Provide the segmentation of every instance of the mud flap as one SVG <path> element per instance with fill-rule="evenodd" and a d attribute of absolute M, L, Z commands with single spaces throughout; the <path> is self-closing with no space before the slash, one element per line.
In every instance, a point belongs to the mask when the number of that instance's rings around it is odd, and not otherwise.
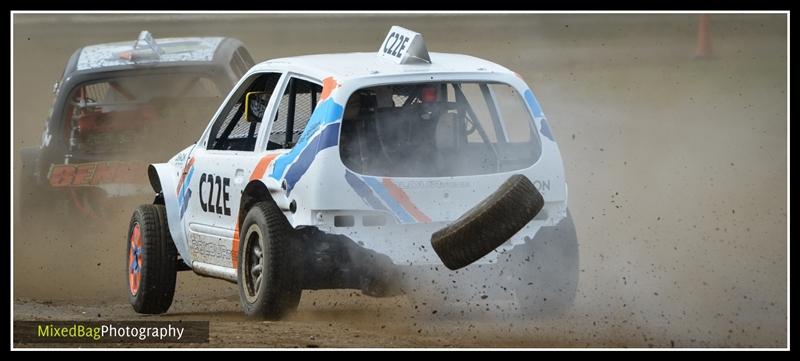
<path fill-rule="evenodd" d="M 452 270 L 460 269 L 478 260 L 501 245 L 513 236 L 536 216 L 544 206 L 544 201 L 543 197 L 527 177 L 523 175 L 517 174 L 512 176 L 498 188 L 495 192 L 468 211 L 451 224 L 432 234 L 431 241 L 434 250 L 446 267 Z"/>

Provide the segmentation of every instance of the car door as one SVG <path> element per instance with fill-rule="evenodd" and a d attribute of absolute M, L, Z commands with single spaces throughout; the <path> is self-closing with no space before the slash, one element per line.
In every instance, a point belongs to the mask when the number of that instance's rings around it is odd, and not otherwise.
<path fill-rule="evenodd" d="M 284 75 L 276 72 L 254 73 L 240 85 L 214 121 L 205 138 L 193 153 L 187 183 L 190 191 L 186 215 L 184 219 L 188 242 L 193 261 L 233 269 L 235 252 L 232 245 L 242 191 L 248 182 L 251 170 L 255 167 L 266 148 L 266 134 L 268 122 L 262 122 L 265 114 L 269 114 L 273 104 L 279 97 L 274 94 Z"/>

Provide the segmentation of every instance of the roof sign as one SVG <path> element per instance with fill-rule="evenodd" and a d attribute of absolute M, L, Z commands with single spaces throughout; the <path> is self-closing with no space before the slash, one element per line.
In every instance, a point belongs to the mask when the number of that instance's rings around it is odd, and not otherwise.
<path fill-rule="evenodd" d="M 139 33 L 138 39 L 134 42 L 132 50 L 121 53 L 120 58 L 133 61 L 148 60 L 158 60 L 164 52 L 156 42 L 151 33 L 148 30 L 144 30 Z"/>
<path fill-rule="evenodd" d="M 393 26 L 378 50 L 378 56 L 395 62 L 399 64 L 412 64 L 431 63 L 430 57 L 423 38 L 421 34 L 412 31 L 399 26 Z"/>

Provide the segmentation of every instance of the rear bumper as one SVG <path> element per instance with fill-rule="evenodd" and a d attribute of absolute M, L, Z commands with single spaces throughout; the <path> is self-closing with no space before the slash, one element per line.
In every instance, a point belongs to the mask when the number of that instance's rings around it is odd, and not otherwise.
<path fill-rule="evenodd" d="M 315 226 L 323 233 L 329 235 L 340 235 L 349 239 L 362 248 L 387 256 L 393 264 L 400 266 L 420 266 L 424 265 L 435 266 L 443 264 L 431 246 L 431 235 L 450 223 L 442 222 L 407 224 L 390 224 L 379 226 L 364 226 L 362 221 L 356 217 L 354 224 L 350 226 L 319 225 Z M 524 243 L 526 238 L 533 238 L 541 227 L 553 226 L 566 217 L 566 202 L 548 202 L 534 219 L 528 223 L 518 232 L 495 250 L 474 263 L 481 264 L 491 264 L 496 262 L 499 254 L 509 251 L 513 247 Z"/>

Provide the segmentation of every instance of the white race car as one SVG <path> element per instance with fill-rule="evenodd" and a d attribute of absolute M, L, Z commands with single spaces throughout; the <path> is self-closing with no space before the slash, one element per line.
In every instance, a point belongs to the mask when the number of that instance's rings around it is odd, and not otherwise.
<path fill-rule="evenodd" d="M 521 309 L 544 309 L 551 305 L 570 304 L 574 298 L 578 274 L 576 232 L 567 208 L 567 191 L 561 154 L 534 94 L 518 74 L 492 62 L 465 55 L 428 52 L 421 35 L 395 25 L 376 53 L 325 54 L 268 60 L 252 67 L 231 91 L 197 142 L 164 163 L 150 165 L 148 174 L 156 196 L 154 203 L 136 208 L 128 232 L 128 281 L 131 305 L 139 313 L 164 313 L 171 306 L 178 269 L 237 283 L 246 315 L 277 320 L 297 307 L 303 289 L 355 288 L 375 297 L 403 292 L 404 270 L 423 269 L 450 275 L 431 246 L 431 234 L 455 222 L 472 222 L 473 229 L 491 230 L 515 216 L 513 201 L 499 213 L 477 219 L 458 219 L 468 210 L 484 203 L 511 175 L 522 174 L 533 183 L 546 201 L 534 219 L 526 219 L 518 233 L 460 273 L 486 265 L 490 269 L 499 269 Z"/>

